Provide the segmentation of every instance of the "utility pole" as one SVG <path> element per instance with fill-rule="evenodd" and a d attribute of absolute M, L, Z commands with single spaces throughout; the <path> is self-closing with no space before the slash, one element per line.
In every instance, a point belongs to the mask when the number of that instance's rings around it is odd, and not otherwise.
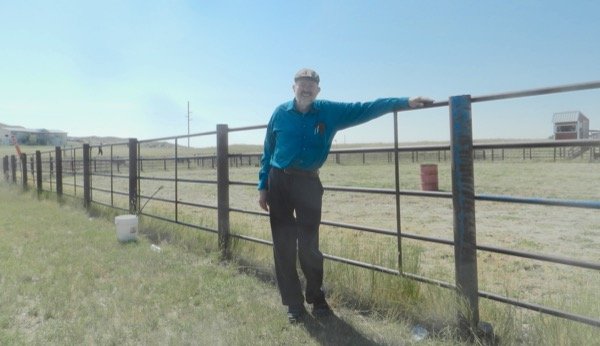
<path fill-rule="evenodd" d="M 187 103 L 187 122 L 188 128 L 187 126 L 188 131 L 188 135 L 187 139 L 188 143 L 188 149 L 190 146 L 190 136 L 189 138 L 190 132 L 190 114 L 191 114 L 189 106 L 189 100 Z"/>

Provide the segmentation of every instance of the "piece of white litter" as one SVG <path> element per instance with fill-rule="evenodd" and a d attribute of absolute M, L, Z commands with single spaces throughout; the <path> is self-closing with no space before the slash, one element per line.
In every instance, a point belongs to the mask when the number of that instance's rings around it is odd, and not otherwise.
<path fill-rule="evenodd" d="M 156 252 L 161 252 L 161 248 L 158 246 L 154 244 L 151 244 L 151 250 L 155 251 Z"/>
<path fill-rule="evenodd" d="M 415 341 L 420 341 L 424 339 L 428 336 L 428 332 L 427 329 L 420 325 L 416 325 L 411 329 L 412 339 Z"/>

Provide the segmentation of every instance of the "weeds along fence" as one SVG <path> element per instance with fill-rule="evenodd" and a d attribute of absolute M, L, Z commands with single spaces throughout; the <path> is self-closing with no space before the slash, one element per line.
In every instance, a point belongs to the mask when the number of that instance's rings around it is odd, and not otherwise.
<path fill-rule="evenodd" d="M 588 83 L 476 97 L 466 95 L 450 97 L 448 101 L 436 103 L 427 108 L 445 107 L 449 109 L 451 140 L 449 145 L 400 146 L 398 140 L 398 112 L 394 112 L 394 147 L 340 149 L 332 150 L 325 166 L 344 166 L 388 164 L 393 167 L 393 188 L 377 188 L 346 186 L 324 186 L 325 190 L 337 193 L 387 196 L 394 199 L 394 226 L 386 228 L 323 220 L 322 226 L 356 232 L 361 232 L 394 239 L 398 254 L 394 265 L 388 266 L 325 253 L 328 260 L 430 284 L 458 292 L 467 304 L 468 312 L 458 312 L 461 328 L 472 331 L 480 329 L 479 312 L 479 297 L 600 328 L 600 319 L 479 289 L 477 252 L 496 254 L 586 270 L 596 276 L 600 270 L 600 262 L 490 245 L 477 245 L 476 237 L 475 201 L 520 205 L 534 205 L 546 208 L 560 207 L 592 210 L 595 214 L 600 207 L 599 200 L 582 200 L 526 197 L 507 195 L 476 194 L 474 186 L 474 162 L 557 161 L 597 162 L 600 157 L 600 143 L 599 139 L 473 144 L 471 103 L 594 89 L 600 89 L 600 82 Z M 241 221 L 240 215 L 266 220 L 269 216 L 256 207 L 256 179 L 260 153 L 230 153 L 229 138 L 237 133 L 266 129 L 266 125 L 238 128 L 218 125 L 215 131 L 190 135 L 141 140 L 131 139 L 127 142 L 105 145 L 102 156 L 98 147 L 85 144 L 81 147 L 64 149 L 59 147 L 49 152 L 37 152 L 31 157 L 4 157 L 3 168 L 6 182 L 20 183 L 27 189 L 29 172 L 38 191 L 52 191 L 58 194 L 82 198 L 84 206 L 89 207 L 93 203 L 173 223 L 216 234 L 224 256 L 230 256 L 231 238 L 272 246 L 268 232 L 251 232 L 253 228 L 269 227 Z M 422 235 L 405 231 L 401 224 L 401 198 L 448 199 L 452 202 L 453 239 Z M 452 248 L 454 253 L 454 282 L 422 275 L 406 270 L 403 260 L 404 243 L 408 240 L 439 245 Z M 451 189 L 444 191 L 424 191 L 400 188 L 400 169 L 403 165 L 421 162 L 448 162 L 451 170 Z M 212 138 L 216 144 L 216 152 L 208 153 L 181 145 L 181 139 Z M 142 208 L 152 197 L 153 207 L 147 210 Z M 160 152 L 150 148 L 162 147 Z M 353 207 L 361 210 L 362 204 Z"/>

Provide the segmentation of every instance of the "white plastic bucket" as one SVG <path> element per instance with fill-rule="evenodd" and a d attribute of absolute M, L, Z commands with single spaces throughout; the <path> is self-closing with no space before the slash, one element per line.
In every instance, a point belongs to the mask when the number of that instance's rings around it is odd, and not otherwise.
<path fill-rule="evenodd" d="M 138 217 L 135 215 L 121 215 L 116 217 L 115 218 L 115 223 L 116 227 L 117 237 L 119 241 L 124 242 L 136 240 L 138 229 Z"/>

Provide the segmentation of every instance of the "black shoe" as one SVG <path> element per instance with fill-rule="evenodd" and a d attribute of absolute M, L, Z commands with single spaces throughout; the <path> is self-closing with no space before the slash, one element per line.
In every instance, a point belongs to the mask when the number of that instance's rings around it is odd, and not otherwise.
<path fill-rule="evenodd" d="M 325 300 L 321 302 L 315 303 L 313 305 L 312 314 L 316 317 L 326 317 L 332 315 L 332 311 L 330 307 Z"/>
<path fill-rule="evenodd" d="M 303 304 L 299 305 L 290 305 L 288 308 L 287 316 L 290 323 L 295 323 L 299 322 L 306 313 L 306 310 Z"/>

